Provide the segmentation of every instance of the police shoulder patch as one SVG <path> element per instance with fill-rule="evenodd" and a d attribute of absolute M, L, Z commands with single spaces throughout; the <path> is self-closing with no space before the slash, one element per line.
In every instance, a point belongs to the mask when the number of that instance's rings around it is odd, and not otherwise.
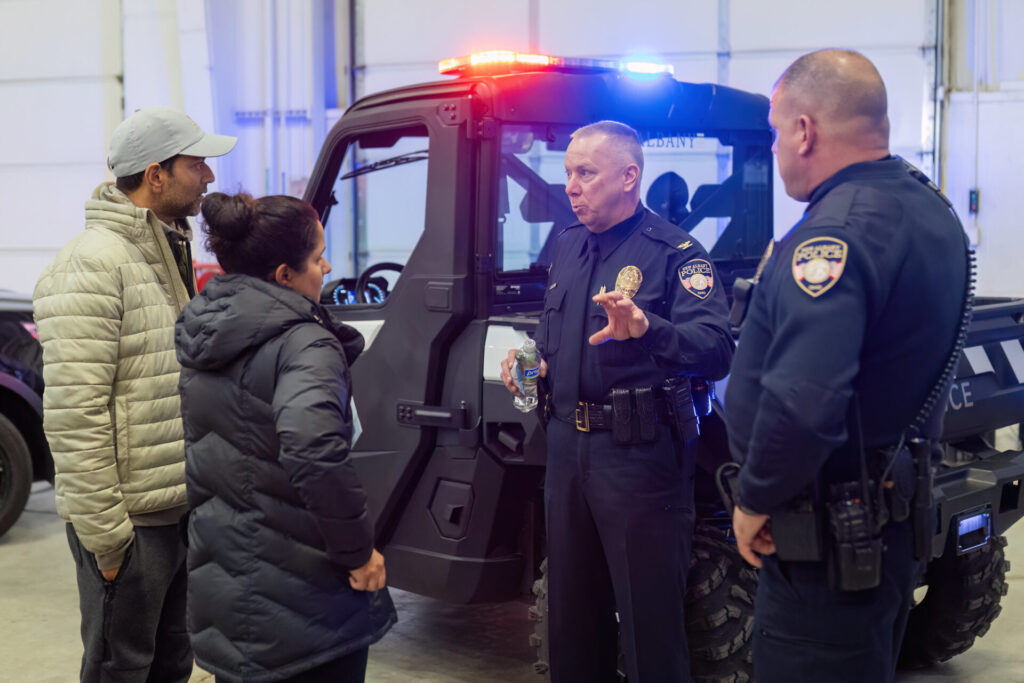
<path fill-rule="evenodd" d="M 683 287 L 691 294 L 700 299 L 705 299 L 712 292 L 714 281 L 714 273 L 710 262 L 701 258 L 696 258 L 688 261 L 678 269 L 678 275 Z"/>
<path fill-rule="evenodd" d="M 800 243 L 795 249 L 792 264 L 792 272 L 795 282 L 801 289 L 812 297 L 819 297 L 833 287 L 843 274 L 849 249 L 847 243 L 834 237 L 816 237 Z"/>

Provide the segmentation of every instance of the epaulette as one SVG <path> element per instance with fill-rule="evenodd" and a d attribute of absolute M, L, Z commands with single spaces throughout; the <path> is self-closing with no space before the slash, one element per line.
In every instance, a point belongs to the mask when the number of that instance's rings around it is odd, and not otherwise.
<path fill-rule="evenodd" d="M 684 253 L 694 248 L 698 243 L 691 238 L 687 232 L 674 225 L 661 223 L 653 220 L 648 216 L 639 229 L 640 233 L 651 239 L 665 244 L 676 252 Z"/>
<path fill-rule="evenodd" d="M 564 228 L 557 234 L 556 239 L 561 237 L 570 230 L 575 228 L 584 227 L 582 223 L 575 223 Z"/>
<path fill-rule="evenodd" d="M 810 210 L 800 226 L 802 228 L 830 227 L 841 227 L 846 224 L 859 188 L 854 183 L 845 183 L 833 189 L 814 207 Z"/>

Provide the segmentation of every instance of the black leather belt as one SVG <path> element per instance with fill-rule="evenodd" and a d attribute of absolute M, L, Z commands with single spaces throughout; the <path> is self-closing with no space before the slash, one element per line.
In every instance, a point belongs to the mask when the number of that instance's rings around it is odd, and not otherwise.
<path fill-rule="evenodd" d="M 579 401 L 573 415 L 567 418 L 557 415 L 559 419 L 574 425 L 578 431 L 585 432 L 596 430 L 612 430 L 614 425 L 613 414 L 613 408 L 611 404 L 601 404 Z M 669 423 L 670 415 L 667 402 L 662 398 L 654 398 L 655 421 Z"/>

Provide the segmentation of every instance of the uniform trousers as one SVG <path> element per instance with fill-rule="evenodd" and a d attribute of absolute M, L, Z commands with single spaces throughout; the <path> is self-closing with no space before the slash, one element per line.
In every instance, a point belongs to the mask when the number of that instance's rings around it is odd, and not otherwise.
<path fill-rule="evenodd" d="M 684 626 L 683 603 L 693 529 L 692 461 L 676 444 L 667 425 L 659 425 L 657 440 L 651 444 L 615 445 L 609 431 L 580 432 L 572 425 L 553 418 L 547 428 L 548 447 L 545 492 L 549 576 L 548 583 L 551 683 L 590 683 L 617 682 L 618 643 L 622 646 L 630 683 L 676 683 L 690 679 L 689 658 Z"/>
<path fill-rule="evenodd" d="M 193 668 L 193 656 L 185 621 L 186 599 L 186 551 L 177 525 L 135 528 L 135 539 L 128 549 L 118 573 L 113 581 L 105 581 L 96 565 L 95 556 L 81 545 L 71 523 L 66 526 L 69 544 L 75 561 L 82 621 L 81 632 L 84 648 L 80 678 L 85 683 L 174 683 L 188 681 Z"/>
<path fill-rule="evenodd" d="M 893 680 L 899 651 L 916 587 L 924 564 L 913 559 L 912 534 L 910 522 L 889 523 L 883 530 L 884 551 L 881 584 L 876 588 L 859 591 L 839 591 L 829 587 L 826 567 L 824 562 L 783 562 L 772 556 L 764 556 L 764 567 L 760 572 L 754 612 L 753 663 L 757 683 L 783 683 L 828 681 L 832 683 L 882 683 Z"/>

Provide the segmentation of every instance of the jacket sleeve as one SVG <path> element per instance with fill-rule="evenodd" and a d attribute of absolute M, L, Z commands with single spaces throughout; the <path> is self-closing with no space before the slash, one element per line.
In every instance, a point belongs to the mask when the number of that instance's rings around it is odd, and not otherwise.
<path fill-rule="evenodd" d="M 844 269 L 828 289 L 814 297 L 797 284 L 789 262 L 793 252 L 784 253 L 767 294 L 771 299 L 763 301 L 773 322 L 773 335 L 764 360 L 763 389 L 756 409 L 751 438 L 739 477 L 741 503 L 757 512 L 772 513 L 812 483 L 831 453 L 846 441 L 849 402 L 854 393 L 854 381 L 860 369 L 860 354 L 869 317 L 870 295 L 878 289 L 863 250 L 842 229 L 822 229 L 814 235 L 849 241 L 849 255 Z"/>
<path fill-rule="evenodd" d="M 727 375 L 734 347 L 729 325 L 727 299 L 711 260 L 703 250 L 696 247 L 669 261 L 669 271 L 666 275 L 666 317 L 647 311 L 649 328 L 639 341 L 659 366 L 674 374 L 682 374 L 714 380 L 721 379 Z M 685 286 L 678 273 L 681 268 L 697 260 L 707 265 L 712 273 L 710 290 L 702 297 Z"/>
<path fill-rule="evenodd" d="M 369 560 L 373 547 L 373 529 L 366 505 L 366 495 L 349 456 L 352 433 L 352 422 L 349 408 L 350 390 L 346 364 L 340 344 L 325 331 L 311 339 L 307 333 L 311 324 L 294 328 L 279 357 L 277 379 L 272 405 L 277 435 L 280 443 L 280 461 L 307 508 L 315 515 L 330 560 L 349 570 L 361 567 Z"/>
<path fill-rule="evenodd" d="M 133 538 L 133 530 L 119 482 L 115 452 L 116 425 L 112 424 L 112 394 L 118 361 L 123 309 L 122 288 L 119 271 L 99 261 L 73 257 L 58 268 L 47 272 L 37 285 L 34 298 L 35 319 L 43 350 L 44 372 L 44 429 L 55 463 L 55 487 L 62 494 L 68 516 L 82 545 L 96 556 L 101 569 L 116 568 Z"/>

